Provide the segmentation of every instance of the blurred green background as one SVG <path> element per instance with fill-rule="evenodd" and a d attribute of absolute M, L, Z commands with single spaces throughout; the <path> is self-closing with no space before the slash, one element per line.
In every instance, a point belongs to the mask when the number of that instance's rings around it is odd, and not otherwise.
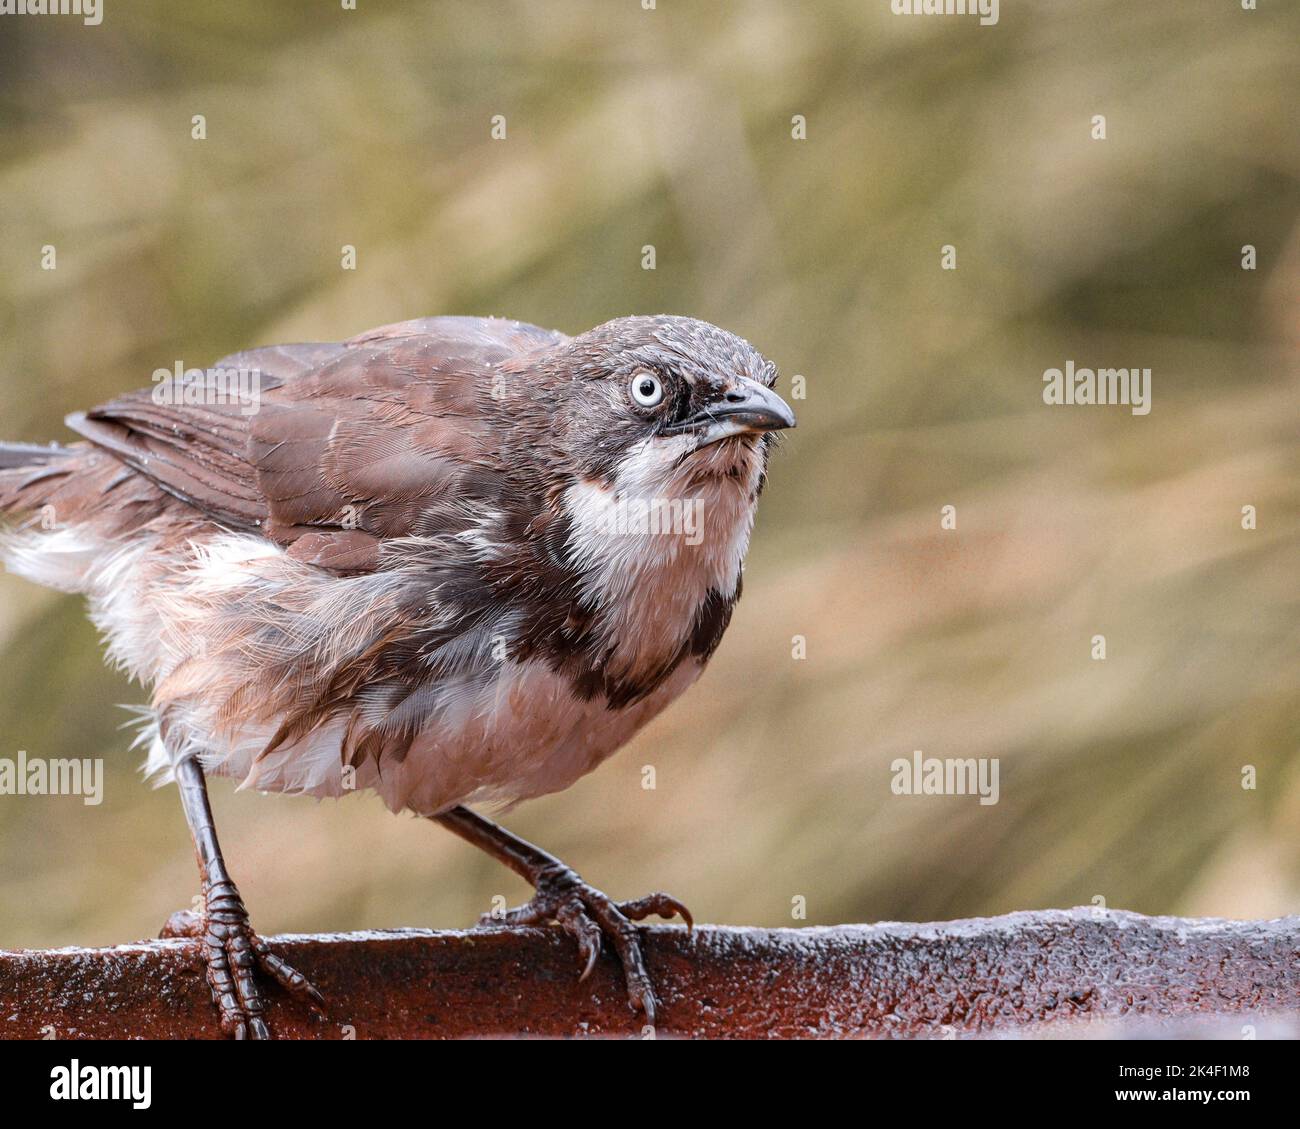
<path fill-rule="evenodd" d="M 738 331 L 808 387 L 798 426 L 772 465 L 738 612 L 713 664 L 696 688 L 593 776 L 505 817 L 617 897 L 670 889 L 707 921 L 781 925 L 802 894 L 809 922 L 941 918 L 1094 902 L 1155 913 L 1267 916 L 1300 911 L 1297 536 L 1300 532 L 1295 347 L 1300 248 L 1295 54 L 1300 7 L 1265 0 L 1251 13 L 1234 0 L 1003 2 L 1000 21 L 890 15 L 888 2 L 529 2 L 177 3 L 106 0 L 101 27 L 55 17 L 0 17 L 0 432 L 8 440 L 65 438 L 61 416 L 149 382 L 152 370 L 269 342 L 342 338 L 380 323 L 435 313 L 506 315 L 575 333 L 618 314 L 684 312 Z M 197 891 L 192 854 L 174 790 L 142 787 L 120 707 L 145 695 L 105 667 L 79 602 L 0 575 L 0 756 L 103 756 L 109 778 L 100 808 L 74 797 L 0 798 L 0 947 L 106 943 L 147 936 Z M 230 863 L 262 932 L 469 924 L 497 892 L 521 900 L 524 884 L 442 830 L 361 797 L 334 803 L 240 793 L 218 781 L 213 797 Z M 892 795 L 889 763 L 917 749 L 935 757 L 1000 757 L 1001 801 Z M 1154 409 L 1044 406 L 1041 375 L 1065 364 L 1151 367 Z M 940 530 L 941 506 L 957 506 L 958 530 Z M 958 270 L 940 270 L 942 245 L 957 247 Z M 1242 245 L 1258 247 L 1258 270 L 1241 270 Z M 344 244 L 357 247 L 358 270 L 339 269 Z M 1090 659 L 1092 635 L 1107 636 L 1108 659 Z M 1108 140 L 1090 138 L 1092 115 L 1106 115 Z M 1241 529 L 1241 506 L 1257 506 L 1258 529 Z M 57 270 L 39 269 L 43 245 L 57 247 Z M 206 115 L 207 140 L 191 140 L 192 115 Z"/>

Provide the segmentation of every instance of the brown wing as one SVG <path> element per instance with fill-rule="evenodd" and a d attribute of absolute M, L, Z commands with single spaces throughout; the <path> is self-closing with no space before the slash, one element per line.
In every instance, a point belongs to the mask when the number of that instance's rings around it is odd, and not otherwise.
<path fill-rule="evenodd" d="M 561 334 L 501 319 L 431 318 L 378 328 L 344 343 L 278 346 L 231 355 L 206 370 L 206 380 L 186 389 L 188 401 L 212 400 L 222 377 L 214 374 L 240 368 L 257 372 L 261 393 L 257 401 L 171 403 L 155 389 L 130 394 L 68 420 L 70 427 L 192 507 L 232 527 L 261 530 L 299 558 L 344 573 L 375 568 L 382 540 L 461 527 L 473 502 L 499 497 L 506 488 L 481 407 L 497 365 L 508 358 L 567 340 Z"/>

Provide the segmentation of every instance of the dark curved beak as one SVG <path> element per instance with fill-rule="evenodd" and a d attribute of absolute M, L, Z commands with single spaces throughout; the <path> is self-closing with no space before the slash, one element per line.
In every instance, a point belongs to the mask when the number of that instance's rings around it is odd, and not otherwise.
<path fill-rule="evenodd" d="M 759 382 L 746 377 L 738 377 L 734 387 L 725 393 L 721 402 L 711 408 L 713 419 L 729 419 L 753 431 L 766 431 L 792 428 L 796 427 L 796 419 L 791 408 L 776 392 Z"/>
<path fill-rule="evenodd" d="M 795 416 L 788 404 L 776 393 L 765 385 L 747 377 L 737 377 L 732 385 L 722 396 L 695 415 L 666 429 L 669 434 L 690 431 L 701 436 L 697 448 L 735 435 L 792 428 L 796 426 Z"/>

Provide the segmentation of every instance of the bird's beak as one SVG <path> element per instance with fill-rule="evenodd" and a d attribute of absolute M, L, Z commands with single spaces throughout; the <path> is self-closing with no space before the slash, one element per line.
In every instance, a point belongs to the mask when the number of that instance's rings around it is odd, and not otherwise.
<path fill-rule="evenodd" d="M 746 433 L 763 432 L 796 427 L 796 419 L 789 405 L 774 391 L 758 381 L 743 376 L 736 378 L 734 383 L 720 399 L 680 426 L 680 430 L 691 430 L 700 435 L 698 446 L 704 446 L 725 438 Z"/>

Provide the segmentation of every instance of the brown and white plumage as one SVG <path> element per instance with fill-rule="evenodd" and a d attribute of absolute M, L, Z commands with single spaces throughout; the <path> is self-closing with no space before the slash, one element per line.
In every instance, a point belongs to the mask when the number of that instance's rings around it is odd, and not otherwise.
<path fill-rule="evenodd" d="M 775 369 L 740 338 L 690 318 L 623 318 L 575 338 L 509 320 L 434 317 L 377 329 L 343 343 L 279 346 L 233 355 L 213 367 L 257 369 L 261 376 L 261 403 L 163 404 L 147 389 L 68 419 L 85 441 L 55 450 L 0 448 L 0 509 L 11 521 L 0 548 L 8 567 L 42 583 L 86 594 L 114 659 L 152 689 L 152 767 L 163 772 L 183 751 L 255 788 L 326 796 L 369 786 L 392 807 L 431 815 L 468 800 L 514 801 L 563 788 L 604 759 L 697 678 L 731 617 L 771 436 L 712 415 L 734 386 L 771 388 Z M 612 508 L 635 499 L 691 499 L 704 515 L 702 537 L 626 535 L 608 521 Z M 672 401 L 650 412 L 627 400 L 627 379 L 642 370 L 660 373 Z"/>

